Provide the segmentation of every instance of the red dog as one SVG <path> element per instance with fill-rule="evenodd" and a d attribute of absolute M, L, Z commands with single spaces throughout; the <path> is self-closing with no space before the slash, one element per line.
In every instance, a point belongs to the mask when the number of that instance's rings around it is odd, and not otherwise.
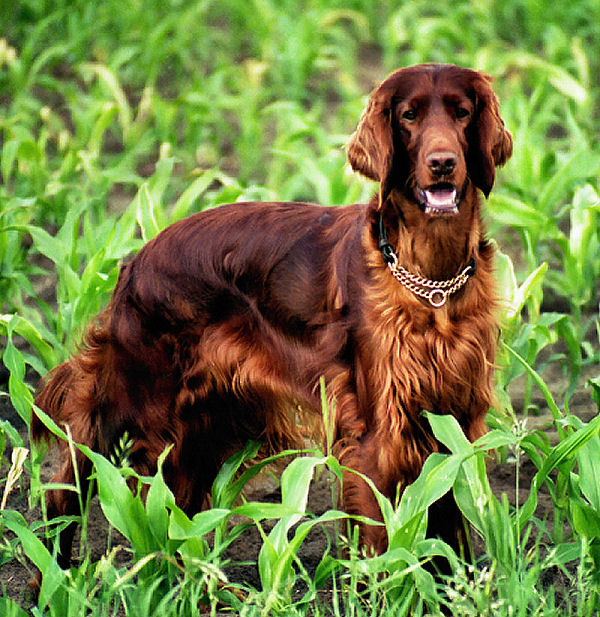
<path fill-rule="evenodd" d="M 427 456 L 438 448 L 422 410 L 454 415 L 471 441 L 484 434 L 484 418 L 492 400 L 492 372 L 497 334 L 492 266 L 493 250 L 483 234 L 478 188 L 487 196 L 493 186 L 495 169 L 511 156 L 512 140 L 499 115 L 498 103 L 486 75 L 454 66 L 422 65 L 396 71 L 375 90 L 347 149 L 352 169 L 380 183 L 380 190 L 369 204 L 334 208 L 290 203 L 238 203 L 201 213 L 168 227 L 123 268 L 109 306 L 88 331 L 81 353 L 51 372 L 35 402 L 57 422 L 69 424 L 74 439 L 108 455 L 125 431 L 133 440 L 130 462 L 142 475 L 155 472 L 157 458 L 169 444 L 174 444 L 163 470 L 179 505 L 191 513 L 200 510 L 220 464 L 250 438 L 262 438 L 273 450 L 294 444 L 298 436 L 293 413 L 297 406 L 320 417 L 319 379 L 324 376 L 329 397 L 336 405 L 336 433 L 342 463 L 369 476 L 388 498 L 417 477 Z M 367 484 L 351 473 L 344 480 L 343 501 L 346 512 L 380 519 L 379 509 Z M 452 540 L 457 516 L 456 506 L 449 500 L 429 518 L 434 531 Z M 77 513 L 75 492 L 52 490 L 47 493 L 48 516 Z M 362 526 L 362 542 L 378 551 L 386 549 L 385 531 L 380 527 Z M 74 471 L 66 444 L 61 444 L 63 466 L 52 482 L 74 482 Z M 61 537 L 61 563 L 68 563 L 73 527 Z M 46 434 L 43 425 L 34 418 L 31 432 L 38 440 Z M 86 477 L 88 463 L 80 456 L 80 478 Z"/>

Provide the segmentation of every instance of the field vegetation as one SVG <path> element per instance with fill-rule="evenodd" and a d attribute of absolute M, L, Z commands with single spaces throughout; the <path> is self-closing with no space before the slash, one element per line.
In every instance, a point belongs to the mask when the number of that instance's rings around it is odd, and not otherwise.
<path fill-rule="evenodd" d="M 231 611 L 243 615 L 411 615 L 592 616 L 600 614 L 600 400 L 598 294 L 600 267 L 600 5 L 599 1 L 479 0 L 445 2 L 386 0 L 192 0 L 22 0 L 0 3 L 0 338 L 2 351 L 0 433 L 0 615 L 48 617 L 139 615 L 182 616 Z M 436 435 L 451 453 L 430 456 L 421 475 L 397 504 L 379 496 L 391 547 L 378 557 L 362 554 L 350 536 L 342 553 L 336 529 L 342 515 L 332 505 L 317 515 L 306 511 L 313 478 L 335 478 L 342 472 L 330 452 L 311 451 L 292 458 L 283 473 L 277 501 L 265 504 L 239 494 L 263 466 L 243 467 L 258 446 L 252 443 L 224 467 L 213 488 L 213 508 L 190 518 L 177 508 L 161 474 L 139 478 L 127 463 L 127 443 L 111 461 L 89 450 L 102 509 L 113 538 L 99 560 L 91 558 L 90 504 L 81 499 L 79 559 L 71 570 L 62 570 L 45 544 L 43 497 L 49 486 L 42 462 L 47 449 L 28 443 L 34 389 L 40 377 L 74 351 L 86 324 L 107 303 L 121 263 L 168 224 L 194 212 L 238 200 L 303 200 L 336 205 L 368 200 L 376 186 L 349 173 L 343 146 L 357 123 L 370 90 L 393 69 L 419 62 L 450 62 L 483 70 L 493 75 L 504 118 L 515 139 L 515 150 L 486 205 L 487 228 L 499 247 L 497 270 L 503 302 L 503 325 L 497 375 L 498 405 L 488 413 L 489 433 L 473 446 L 450 417 L 428 416 Z M 472 530 L 475 558 L 454 554 L 442 542 L 425 538 L 428 505 L 451 490 Z M 261 537 L 254 582 L 233 578 L 228 549 L 252 529 Z M 11 577 L 16 568 L 42 570 L 42 585 L 37 599 Z M 326 539 L 316 562 L 309 567 L 299 557 L 307 538 L 318 530 Z M 426 564 L 436 555 L 445 555 L 454 568 L 449 577 L 433 577 Z M 486 470 L 486 463 L 510 480 L 499 486 Z M 45 418 L 52 430 L 77 450 L 68 433 Z M 146 501 L 127 487 L 149 484 Z M 67 521 L 53 520 L 48 527 L 54 535 Z"/>

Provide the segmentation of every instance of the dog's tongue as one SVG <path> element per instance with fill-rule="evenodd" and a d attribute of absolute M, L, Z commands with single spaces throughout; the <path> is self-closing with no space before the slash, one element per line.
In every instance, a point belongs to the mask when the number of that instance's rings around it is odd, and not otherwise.
<path fill-rule="evenodd" d="M 425 190 L 425 194 L 428 206 L 441 210 L 454 208 L 456 204 L 456 190 L 452 186 L 447 188 L 438 188 Z"/>

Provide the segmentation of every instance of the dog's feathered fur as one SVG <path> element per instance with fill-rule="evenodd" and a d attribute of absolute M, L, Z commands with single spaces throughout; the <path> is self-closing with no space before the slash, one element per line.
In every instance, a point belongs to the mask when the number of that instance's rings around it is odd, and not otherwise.
<path fill-rule="evenodd" d="M 397 71 L 375 90 L 347 149 L 352 169 L 380 182 L 380 191 L 369 204 L 334 208 L 292 203 L 239 203 L 200 213 L 167 228 L 122 269 L 110 304 L 88 331 L 79 354 L 50 372 L 35 402 L 59 424 L 69 424 L 74 440 L 108 454 L 125 431 L 134 440 L 129 460 L 140 473 L 153 473 L 159 454 L 174 443 L 163 470 L 179 505 L 191 513 L 200 509 L 221 462 L 250 438 L 262 438 L 275 450 L 295 443 L 300 436 L 293 415 L 298 405 L 306 414 L 320 415 L 319 379 L 324 376 L 330 401 L 335 400 L 337 440 L 342 463 L 367 475 L 389 498 L 417 477 L 427 455 L 439 448 L 421 411 L 454 415 L 472 441 L 484 433 L 484 418 L 492 400 L 492 372 L 497 334 L 491 248 L 481 226 L 479 189 L 487 196 L 494 182 L 494 170 L 511 155 L 512 139 L 499 116 L 498 105 L 487 75 L 447 65 L 422 65 Z M 378 248 L 380 214 L 401 266 L 433 280 L 452 278 L 473 257 L 477 272 L 439 309 L 416 297 L 391 276 Z M 343 503 L 346 512 L 380 518 L 378 506 L 368 486 L 353 473 L 344 478 Z M 459 212 L 426 214 L 418 198 L 429 185 L 442 192 L 456 186 Z M 75 512 L 75 494 L 55 489 L 47 494 L 49 517 Z M 454 532 L 456 509 L 449 501 L 431 521 L 434 530 L 449 538 Z M 376 526 L 361 526 L 362 541 L 380 552 L 386 545 L 385 531 Z M 65 444 L 60 444 L 63 465 L 53 482 L 73 482 L 73 467 Z M 62 532 L 61 559 L 68 561 L 73 529 Z M 44 426 L 34 416 L 31 433 L 38 439 L 45 435 Z M 77 461 L 85 477 L 85 459 Z"/>

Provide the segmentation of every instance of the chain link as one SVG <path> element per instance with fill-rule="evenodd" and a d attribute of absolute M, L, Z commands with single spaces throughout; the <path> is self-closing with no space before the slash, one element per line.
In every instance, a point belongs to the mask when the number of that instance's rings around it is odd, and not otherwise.
<path fill-rule="evenodd" d="M 439 281 L 430 280 L 408 271 L 403 266 L 399 265 L 397 256 L 392 252 L 392 260 L 387 264 L 392 274 L 400 283 L 414 294 L 428 301 L 433 308 L 441 308 L 446 302 L 448 297 L 456 292 L 465 285 L 473 269 L 472 265 L 467 265 L 458 275 L 451 279 Z"/>

